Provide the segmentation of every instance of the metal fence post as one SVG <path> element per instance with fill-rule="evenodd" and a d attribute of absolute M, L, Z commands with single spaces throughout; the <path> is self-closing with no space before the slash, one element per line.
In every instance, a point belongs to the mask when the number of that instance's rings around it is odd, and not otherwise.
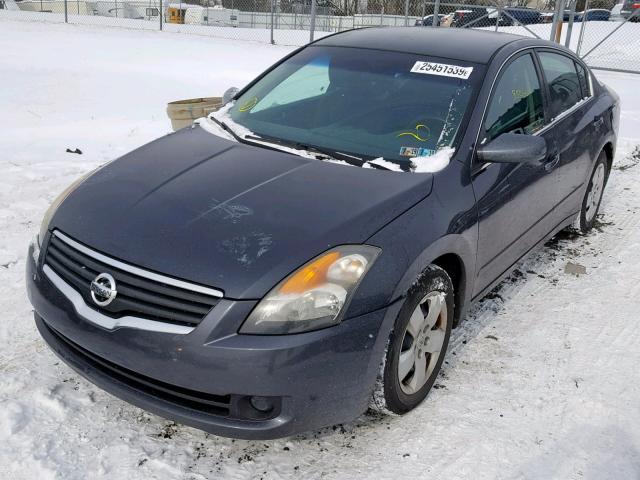
<path fill-rule="evenodd" d="M 550 41 L 553 41 L 555 37 L 555 33 L 557 28 L 557 24 L 559 19 L 558 11 L 560 2 L 556 2 L 554 6 L 554 14 L 552 22 L 551 30 L 549 38 Z"/>
<path fill-rule="evenodd" d="M 439 14 L 440 0 L 435 0 L 433 17 L 432 26 L 435 27 L 439 26 Z M 425 4 L 426 6 L 426 2 L 425 0 Z"/>
<path fill-rule="evenodd" d="M 65 23 L 68 23 L 68 4 L 67 0 L 64 0 L 64 19 Z"/>
<path fill-rule="evenodd" d="M 559 44 L 561 43 L 561 39 L 562 31 L 564 24 L 564 13 L 566 2 L 566 0 L 559 0 L 558 15 L 559 20 L 557 24 L 557 29 L 555 33 L 555 42 Z"/>
<path fill-rule="evenodd" d="M 270 3 L 270 9 L 271 7 L 270 16 L 270 38 L 271 44 L 275 44 L 274 37 L 274 1 L 276 0 L 271 0 Z"/>
<path fill-rule="evenodd" d="M 580 53 L 583 40 L 585 26 L 587 22 L 586 23 L 585 18 L 583 18 L 581 23 L 581 27 L 579 37 L 578 43 L 576 51 L 576 55 L 580 56 Z M 586 0 L 585 3 L 584 12 L 588 11 L 589 5 L 589 0 Z"/>
<path fill-rule="evenodd" d="M 163 17 L 164 11 L 163 4 L 163 0 L 160 0 L 159 3 L 160 8 L 159 9 L 159 28 L 161 32 L 163 29 Z"/>
<path fill-rule="evenodd" d="M 496 20 L 495 31 L 498 32 L 498 29 L 500 21 L 502 17 L 502 7 L 500 6 L 498 6 L 498 11 Z"/>
<path fill-rule="evenodd" d="M 405 4 L 404 13 L 405 17 L 404 24 L 406 26 L 408 26 L 408 18 L 409 4 L 409 0 L 405 0 Z"/>
<path fill-rule="evenodd" d="M 310 42 L 313 42 L 314 38 L 314 34 L 316 18 L 316 0 L 311 0 L 311 10 L 310 15 L 311 13 L 310 22 Z"/>
<path fill-rule="evenodd" d="M 565 41 L 565 47 L 570 49 L 570 43 L 571 39 L 575 13 L 576 0 L 570 0 L 570 10 L 569 19 Z"/>

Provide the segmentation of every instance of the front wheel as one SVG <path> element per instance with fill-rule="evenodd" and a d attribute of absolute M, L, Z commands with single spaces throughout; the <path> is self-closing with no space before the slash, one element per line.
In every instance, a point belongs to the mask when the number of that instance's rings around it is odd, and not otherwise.
<path fill-rule="evenodd" d="M 446 271 L 434 265 L 430 265 L 408 294 L 404 304 L 400 311 L 390 338 L 374 393 L 372 407 L 380 411 L 403 414 L 411 410 L 423 401 L 434 384 L 443 362 L 451 333 L 454 311 L 454 295 L 452 282 Z"/>

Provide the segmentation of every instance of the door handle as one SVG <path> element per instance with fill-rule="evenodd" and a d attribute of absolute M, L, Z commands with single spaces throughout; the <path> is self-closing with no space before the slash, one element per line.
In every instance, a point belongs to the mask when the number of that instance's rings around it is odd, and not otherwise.
<path fill-rule="evenodd" d="M 593 124 L 595 128 L 598 128 L 604 124 L 604 118 L 601 116 L 596 116 L 594 120 Z"/>
<path fill-rule="evenodd" d="M 555 152 L 544 164 L 544 167 L 547 172 L 549 172 L 555 168 L 558 164 L 560 160 L 560 156 L 559 152 Z"/>

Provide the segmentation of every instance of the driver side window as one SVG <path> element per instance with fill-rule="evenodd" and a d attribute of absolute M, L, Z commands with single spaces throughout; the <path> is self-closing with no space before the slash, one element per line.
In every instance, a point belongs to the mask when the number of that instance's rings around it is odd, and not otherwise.
<path fill-rule="evenodd" d="M 486 143 L 504 133 L 532 134 L 544 126 L 544 111 L 541 87 L 531 54 L 525 54 L 512 61 L 503 71 L 492 95 L 484 125 L 485 135 L 482 143 Z"/>

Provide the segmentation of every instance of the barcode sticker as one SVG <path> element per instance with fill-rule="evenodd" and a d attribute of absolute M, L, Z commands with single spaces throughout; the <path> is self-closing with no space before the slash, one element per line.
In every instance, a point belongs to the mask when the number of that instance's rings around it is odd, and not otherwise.
<path fill-rule="evenodd" d="M 462 67 L 454 65 L 450 65 L 431 62 L 417 61 L 409 72 L 442 76 L 465 79 L 468 79 L 473 70 L 473 67 Z"/>

